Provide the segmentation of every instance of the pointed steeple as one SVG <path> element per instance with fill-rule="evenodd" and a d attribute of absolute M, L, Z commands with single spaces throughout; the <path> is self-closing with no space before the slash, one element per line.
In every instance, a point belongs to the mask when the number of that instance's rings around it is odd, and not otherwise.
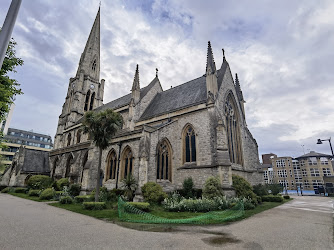
<path fill-rule="evenodd" d="M 77 77 L 79 77 L 80 73 L 84 71 L 84 74 L 89 76 L 98 81 L 99 81 L 100 73 L 100 7 L 99 7 L 94 23 L 91 30 L 84 50 L 81 56 L 77 72 Z"/>
<path fill-rule="evenodd" d="M 244 101 L 243 96 L 241 89 L 240 84 L 237 73 L 236 72 L 235 85 L 238 98 L 240 101 Z"/>
<path fill-rule="evenodd" d="M 213 56 L 213 54 L 210 41 L 208 41 L 207 57 L 206 70 L 206 74 L 208 75 L 212 74 L 216 72 L 216 68 Z"/>
<path fill-rule="evenodd" d="M 134 105 L 135 105 L 139 102 L 140 98 L 140 90 L 139 73 L 139 67 L 137 63 L 134 79 L 132 89 L 131 88 L 132 94 L 132 100 Z"/>

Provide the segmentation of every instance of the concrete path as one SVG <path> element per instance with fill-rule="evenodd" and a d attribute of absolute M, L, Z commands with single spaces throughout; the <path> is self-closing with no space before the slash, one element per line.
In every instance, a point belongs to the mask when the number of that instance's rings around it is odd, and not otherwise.
<path fill-rule="evenodd" d="M 0 249 L 141 249 L 274 249 L 334 249 L 333 242 L 333 210 L 332 199 L 321 197 L 297 197 L 291 202 L 239 222 L 223 226 L 207 226 L 177 227 L 174 232 L 152 232 L 138 231 L 118 226 L 118 225 L 50 206 L 46 204 L 23 199 L 5 194 L 0 194 Z"/>

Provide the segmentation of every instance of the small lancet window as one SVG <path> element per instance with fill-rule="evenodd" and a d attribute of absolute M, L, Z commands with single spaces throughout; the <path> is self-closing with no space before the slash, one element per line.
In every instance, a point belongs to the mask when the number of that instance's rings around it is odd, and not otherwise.
<path fill-rule="evenodd" d="M 84 111 L 87 111 L 88 109 L 89 102 L 90 98 L 90 91 L 89 89 L 86 95 L 85 102 Z"/>
<path fill-rule="evenodd" d="M 77 143 L 80 143 L 81 139 L 81 134 L 82 132 L 80 128 L 77 132 Z"/>
<path fill-rule="evenodd" d="M 89 110 L 92 110 L 93 109 L 95 94 L 95 92 L 93 92 L 90 99 L 90 105 Z"/>
<path fill-rule="evenodd" d="M 184 139 L 184 162 L 196 162 L 196 136 L 194 130 L 192 126 L 188 125 L 185 130 Z"/>
<path fill-rule="evenodd" d="M 71 134 L 68 134 L 67 141 L 67 146 L 70 146 L 71 142 Z"/>
<path fill-rule="evenodd" d="M 96 59 L 95 59 L 92 64 L 92 70 L 95 71 L 96 70 L 97 62 L 96 64 Z"/>

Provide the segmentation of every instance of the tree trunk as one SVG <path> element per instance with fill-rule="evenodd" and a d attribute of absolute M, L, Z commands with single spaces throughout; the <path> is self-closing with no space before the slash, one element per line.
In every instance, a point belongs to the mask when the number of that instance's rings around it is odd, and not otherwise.
<path fill-rule="evenodd" d="M 102 150 L 103 149 L 99 148 L 99 162 L 97 172 L 97 178 L 96 187 L 95 198 L 95 202 L 98 202 L 99 200 L 100 183 L 100 170 L 101 166 Z"/>

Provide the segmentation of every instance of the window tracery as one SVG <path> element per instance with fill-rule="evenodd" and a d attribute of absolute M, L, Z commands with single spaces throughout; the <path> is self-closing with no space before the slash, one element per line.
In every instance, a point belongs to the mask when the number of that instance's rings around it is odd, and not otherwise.
<path fill-rule="evenodd" d="M 240 128 L 239 115 L 237 107 L 233 98 L 232 94 L 229 94 L 226 100 L 224 108 L 224 111 L 226 119 L 226 129 L 228 141 L 229 153 L 231 163 L 235 163 L 238 164 L 243 165 L 243 160 L 242 156 L 241 143 Z"/>
<path fill-rule="evenodd" d="M 126 147 L 128 148 L 124 149 L 122 160 L 122 170 L 121 179 L 126 178 L 130 173 L 132 176 L 133 164 L 133 155 L 131 150 L 130 147 Z"/>
<path fill-rule="evenodd" d="M 107 162 L 107 167 L 106 176 L 107 180 L 110 179 L 115 179 L 116 177 L 117 158 L 116 154 L 114 150 L 112 150 L 109 154 L 109 156 Z"/>
<path fill-rule="evenodd" d="M 172 170 L 171 163 L 171 149 L 167 140 L 165 139 L 160 143 L 158 144 L 157 153 L 157 179 L 160 180 L 167 180 L 171 181 L 171 168 Z"/>
<path fill-rule="evenodd" d="M 193 128 L 191 125 L 187 125 L 186 129 L 185 127 L 183 138 L 184 142 L 184 150 L 183 154 L 184 154 L 183 162 L 196 162 L 196 136 Z"/>

